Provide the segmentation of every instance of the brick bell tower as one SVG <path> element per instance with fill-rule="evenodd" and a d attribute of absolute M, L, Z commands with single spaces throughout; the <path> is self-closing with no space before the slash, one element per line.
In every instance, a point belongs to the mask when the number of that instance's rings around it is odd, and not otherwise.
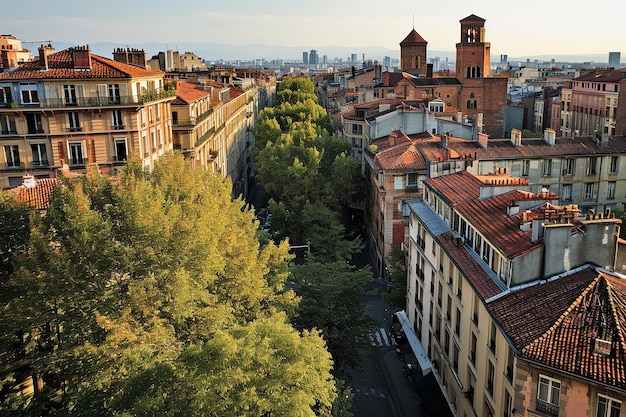
<path fill-rule="evenodd" d="M 485 42 L 485 19 L 472 15 L 460 20 L 461 28 L 460 42 L 456 44 L 456 76 L 462 85 L 460 96 L 459 108 L 464 115 L 472 119 L 480 131 L 484 129 L 483 118 L 488 105 L 485 88 L 485 78 L 490 76 L 490 43 Z"/>
<path fill-rule="evenodd" d="M 413 74 L 425 76 L 427 75 L 427 42 L 413 28 L 412 30 L 400 44 L 400 69 Z"/>

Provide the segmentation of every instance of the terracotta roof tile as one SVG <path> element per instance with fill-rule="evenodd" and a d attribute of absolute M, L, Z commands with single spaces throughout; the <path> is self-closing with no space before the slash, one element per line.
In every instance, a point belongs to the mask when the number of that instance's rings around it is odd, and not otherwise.
<path fill-rule="evenodd" d="M 18 201 L 28 204 L 37 210 L 47 210 L 49 203 L 49 198 L 53 190 L 58 184 L 58 180 L 55 178 L 45 178 L 36 180 L 36 187 L 28 188 L 22 185 L 12 189 L 17 195 Z"/>
<path fill-rule="evenodd" d="M 472 286 L 482 299 L 486 300 L 504 291 L 499 287 L 478 262 L 463 245 L 459 245 L 454 235 L 450 231 L 436 237 L 438 243 L 442 247 L 458 268 L 469 281 Z"/>
<path fill-rule="evenodd" d="M 171 104 L 189 104 L 197 100 L 201 99 L 210 95 L 210 92 L 199 89 L 200 85 L 182 81 L 176 81 L 176 98 Z"/>
<path fill-rule="evenodd" d="M 486 239 L 492 243 L 507 257 L 514 258 L 542 246 L 542 241 L 532 241 L 531 230 L 524 231 L 520 228 L 522 213 L 510 216 L 507 209 L 517 200 L 537 199 L 537 211 L 546 210 L 545 201 L 556 197 L 550 194 L 544 199 L 533 194 L 518 190 L 513 191 L 487 198 L 480 198 L 482 181 L 466 171 L 456 173 L 424 181 L 434 189 Z"/>
<path fill-rule="evenodd" d="M 596 70 L 589 73 L 573 79 L 576 81 L 580 81 L 603 82 L 610 82 L 617 83 L 621 81 L 624 76 L 626 70 L 612 69 L 607 70 Z"/>
<path fill-rule="evenodd" d="M 400 42 L 401 47 L 403 45 L 419 43 L 422 44 L 426 44 L 428 43 L 424 39 L 414 28 L 405 38 L 404 40 Z"/>
<path fill-rule="evenodd" d="M 490 302 L 488 306 L 494 318 L 523 357 L 550 367 L 624 390 L 626 386 L 626 335 L 624 324 L 626 317 L 626 280 L 592 267 L 583 267 L 568 275 L 510 292 Z"/>
<path fill-rule="evenodd" d="M 163 75 L 163 72 L 158 70 L 146 69 L 126 64 L 102 57 L 89 52 L 91 60 L 91 69 L 74 69 L 73 62 L 73 48 L 69 48 L 52 54 L 48 56 L 48 70 L 41 70 L 39 59 L 35 59 L 20 65 L 15 70 L 0 73 L 0 80 L 16 80 L 55 79 L 82 79 L 146 77 Z"/>

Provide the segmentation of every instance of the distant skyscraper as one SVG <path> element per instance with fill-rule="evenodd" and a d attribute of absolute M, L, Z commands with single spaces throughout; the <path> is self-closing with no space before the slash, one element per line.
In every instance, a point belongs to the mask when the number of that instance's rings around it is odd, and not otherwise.
<path fill-rule="evenodd" d="M 389 56 L 385 56 L 383 60 L 383 65 L 388 67 L 391 66 L 391 58 Z"/>
<path fill-rule="evenodd" d="M 609 52 L 608 65 L 608 67 L 612 67 L 618 69 L 621 67 L 620 60 L 620 52 Z"/>
<path fill-rule="evenodd" d="M 310 51 L 308 60 L 310 65 L 315 65 L 319 64 L 319 57 L 316 49 L 315 51 L 314 49 Z"/>
<path fill-rule="evenodd" d="M 357 62 L 357 54 L 351 54 L 351 63 L 353 63 L 353 64 Z"/>
<path fill-rule="evenodd" d="M 308 65 L 309 63 L 309 57 L 308 52 L 304 51 L 302 54 L 303 59 L 302 57 L 303 63 L 304 65 Z"/>
<path fill-rule="evenodd" d="M 504 54 L 502 55 L 500 55 L 500 64 L 505 65 L 505 66 L 508 65 L 508 55 Z"/>

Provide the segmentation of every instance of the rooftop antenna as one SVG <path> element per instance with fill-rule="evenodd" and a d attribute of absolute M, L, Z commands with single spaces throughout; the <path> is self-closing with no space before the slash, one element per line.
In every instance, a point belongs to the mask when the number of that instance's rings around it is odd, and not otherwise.
<path fill-rule="evenodd" d="M 415 27 L 414 22 L 414 18 L 415 16 L 413 12 L 413 31 Z"/>

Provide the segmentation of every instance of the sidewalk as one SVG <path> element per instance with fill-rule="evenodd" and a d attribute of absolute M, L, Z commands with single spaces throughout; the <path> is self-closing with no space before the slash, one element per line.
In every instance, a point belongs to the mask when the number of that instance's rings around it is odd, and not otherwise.
<path fill-rule="evenodd" d="M 403 354 L 404 361 L 399 357 L 395 347 L 391 347 L 383 351 L 379 354 L 379 362 L 391 397 L 394 414 L 398 417 L 421 417 L 422 415 L 419 404 L 420 399 L 413 386 L 413 384 L 408 378 L 403 370 L 406 363 L 410 363 L 414 366 L 413 378 L 418 378 L 418 374 L 417 363 L 409 349 L 403 348 L 401 344 L 399 347 Z"/>

